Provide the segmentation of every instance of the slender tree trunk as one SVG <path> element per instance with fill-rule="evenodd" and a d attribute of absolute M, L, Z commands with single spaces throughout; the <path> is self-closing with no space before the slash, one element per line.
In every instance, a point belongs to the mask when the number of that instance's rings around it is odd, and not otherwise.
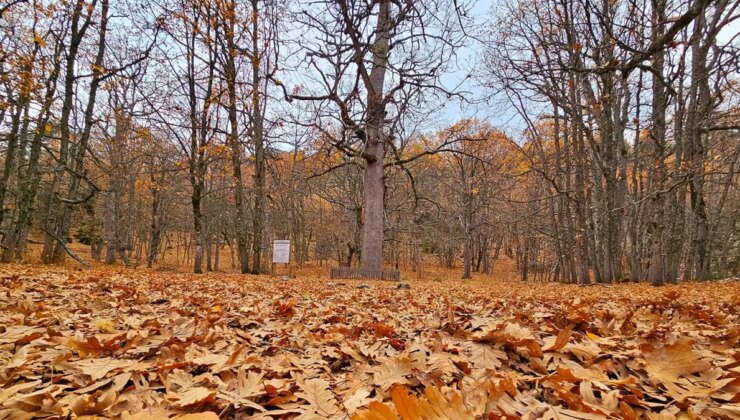
<path fill-rule="evenodd" d="M 147 267 L 151 268 L 155 262 L 160 248 L 161 238 L 160 215 L 160 198 L 159 187 L 155 182 L 155 176 L 152 172 L 151 179 L 152 184 L 151 193 L 151 201 L 152 199 L 151 210 L 150 238 L 149 251 L 147 257 Z"/>
<path fill-rule="evenodd" d="M 70 134 L 70 119 L 73 107 L 76 62 L 80 44 L 89 25 L 89 18 L 80 25 L 80 21 L 85 3 L 83 0 L 77 0 L 72 14 L 70 44 L 66 54 L 63 102 L 60 119 L 59 159 L 53 173 L 49 197 L 46 206 L 45 239 L 41 257 L 42 262 L 47 263 L 53 262 L 53 254 L 56 241 L 57 223 L 57 217 L 62 204 L 58 196 L 68 161 Z M 59 238 L 65 240 L 67 238 Z"/>
<path fill-rule="evenodd" d="M 206 271 L 209 272 L 213 271 L 212 256 L 213 256 L 212 247 L 213 243 L 212 242 L 212 238 L 210 224 L 206 227 L 204 245 L 205 245 L 206 267 Z"/>
<path fill-rule="evenodd" d="M 19 92 L 16 102 L 14 112 L 11 123 L 10 132 L 8 133 L 2 173 L 0 173 L 0 228 L 2 225 L 5 214 L 5 199 L 11 174 L 14 170 L 16 158 L 15 156 L 18 151 L 18 143 L 22 133 L 21 127 L 24 125 L 22 121 L 27 114 L 32 88 L 33 79 L 32 68 L 40 45 L 36 42 L 32 56 L 28 61 L 22 70 L 20 75 Z"/>
<path fill-rule="evenodd" d="M 238 137 L 239 136 L 236 82 L 236 69 L 235 58 L 238 54 L 234 40 L 235 32 L 235 2 L 226 2 L 227 7 L 224 18 L 227 26 L 224 33 L 226 43 L 225 60 L 225 71 L 228 99 L 228 107 L 229 133 L 227 138 L 231 153 L 234 184 L 234 198 L 236 214 L 235 227 L 235 233 L 240 270 L 242 274 L 249 273 L 249 250 L 247 241 L 246 220 L 244 201 L 244 188 L 241 169 L 242 159 L 241 144 Z"/>
<path fill-rule="evenodd" d="M 93 118 L 97 91 L 102 79 L 103 68 L 106 45 L 106 36 L 108 20 L 108 10 L 109 4 L 108 0 L 101 0 L 100 37 L 98 43 L 98 47 L 92 71 L 93 76 L 90 84 L 87 104 L 84 116 L 83 130 L 80 134 L 73 162 L 73 171 L 65 202 L 59 207 L 59 213 L 55 214 L 54 247 L 49 256 L 47 252 L 47 262 L 59 263 L 63 262 L 66 256 L 66 241 L 69 235 L 72 212 L 75 206 L 91 198 L 93 194 L 82 200 L 78 197 L 82 179 L 84 175 L 84 169 L 85 157 L 92 127 L 94 123 Z M 67 136 L 69 136 L 69 130 L 67 126 Z"/>
<path fill-rule="evenodd" d="M 2 258 L 3 262 L 20 261 L 25 253 L 28 234 L 34 212 L 34 206 L 41 178 L 39 168 L 39 162 L 43 141 L 47 134 L 47 125 L 51 114 L 50 111 L 56 91 L 57 79 L 61 66 L 60 55 L 55 55 L 54 65 L 45 87 L 46 91 L 43 103 L 35 123 L 38 128 L 35 132 L 32 140 L 26 169 L 19 168 L 20 196 L 18 202 L 18 216 L 16 222 L 12 227 L 9 234 L 5 237 L 3 254 Z"/>
<path fill-rule="evenodd" d="M 203 217 L 201 207 L 201 186 L 197 184 L 191 200 L 191 204 L 193 213 L 193 224 L 194 230 L 193 234 L 194 246 L 194 259 L 193 272 L 196 274 L 202 274 L 203 244 Z"/>
<path fill-rule="evenodd" d="M 690 163 L 689 191 L 690 203 L 693 219 L 693 233 L 689 248 L 691 263 L 688 270 L 696 280 L 705 280 L 709 273 L 709 224 L 707 210 L 707 204 L 704 196 L 705 174 L 705 165 L 707 154 L 706 148 L 703 143 L 702 127 L 710 112 L 711 106 L 711 100 L 709 88 L 709 73 L 706 63 L 710 40 L 702 41 L 702 32 L 705 28 L 705 16 L 700 16 L 696 21 L 694 27 L 694 35 L 691 43 L 692 61 L 692 78 L 689 92 L 690 100 L 687 124 L 688 133 L 686 140 L 689 144 L 687 159 Z"/>
<path fill-rule="evenodd" d="M 255 154 L 254 195 L 252 258 L 253 262 L 252 273 L 257 274 L 262 273 L 263 254 L 266 249 L 265 238 L 265 227 L 264 220 L 266 208 L 265 184 L 266 168 L 266 161 L 263 128 L 263 118 L 261 109 L 260 88 L 260 67 L 261 59 L 259 45 L 259 21 L 258 0 L 251 0 L 252 10 L 252 26 L 251 39 L 253 48 L 252 53 L 252 131 Z"/>
<path fill-rule="evenodd" d="M 665 194 L 662 190 L 667 175 L 664 160 L 666 119 L 665 115 L 667 104 L 667 98 L 663 83 L 664 51 L 662 49 L 656 53 L 653 61 L 654 69 L 657 73 L 653 75 L 652 86 L 652 134 L 654 167 L 655 167 L 652 204 L 650 264 L 648 274 L 649 281 L 656 286 L 663 285 L 665 281 L 664 252 L 664 206 Z M 651 38 L 654 42 L 662 36 L 663 31 L 661 22 L 665 22 L 665 0 L 653 0 L 653 20 L 654 24 Z"/>

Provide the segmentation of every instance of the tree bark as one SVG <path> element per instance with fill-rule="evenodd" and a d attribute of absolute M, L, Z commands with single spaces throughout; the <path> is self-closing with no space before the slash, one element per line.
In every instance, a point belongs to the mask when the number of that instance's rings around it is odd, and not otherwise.
<path fill-rule="evenodd" d="M 664 206 L 665 194 L 662 190 L 667 175 L 664 161 L 667 99 L 665 89 L 663 85 L 664 50 L 660 49 L 655 55 L 653 64 L 655 73 L 652 82 L 652 130 L 651 134 L 653 145 L 653 157 L 655 169 L 655 181 L 653 185 L 653 194 L 652 203 L 650 264 L 648 274 L 649 281 L 654 285 L 659 286 L 664 284 L 666 275 L 664 264 Z M 665 21 L 665 0 L 653 0 L 653 28 L 651 36 L 654 42 L 662 36 L 663 31 L 661 22 Z"/>
<path fill-rule="evenodd" d="M 365 133 L 367 137 L 364 153 L 365 158 L 364 177 L 364 215 L 361 260 L 361 269 L 365 275 L 372 276 L 380 275 L 383 265 L 384 196 L 384 179 L 383 174 L 386 137 L 384 131 L 385 108 L 383 91 L 389 50 L 390 0 L 380 0 L 376 28 L 375 39 L 371 47 L 372 55 L 372 69 L 369 76 L 367 115 Z"/>
<path fill-rule="evenodd" d="M 54 243 L 53 250 L 45 248 L 46 254 L 45 262 L 59 263 L 63 262 L 67 254 L 66 241 L 69 235 L 71 223 L 71 215 L 74 207 L 80 203 L 79 191 L 84 173 L 85 156 L 87 151 L 91 130 L 94 123 L 93 119 L 96 97 L 99 86 L 102 80 L 108 20 L 109 0 L 101 0 L 100 37 L 98 43 L 98 47 L 92 70 L 93 77 L 90 83 L 87 103 L 84 115 L 83 129 L 80 134 L 73 161 L 74 165 L 66 201 L 57 203 L 59 199 L 54 199 L 60 212 L 52 214 L 54 219 L 53 228 L 52 241 L 47 241 L 48 244 Z M 65 80 L 66 88 L 73 89 L 75 76 L 72 68 L 72 80 Z M 69 140 L 69 114 L 67 114 L 67 120 L 61 127 L 66 128 L 67 144 Z M 73 106 L 66 102 L 70 97 L 65 91 L 65 105 Z M 79 34 L 77 45 L 81 42 L 84 31 Z M 85 29 L 90 22 L 91 17 L 84 23 Z M 68 59 L 68 65 L 74 65 L 75 59 L 70 63 Z M 67 77 L 70 77 L 70 69 L 67 69 Z M 67 159 L 59 159 L 64 163 Z"/>
<path fill-rule="evenodd" d="M 261 80 L 260 73 L 261 53 L 258 45 L 259 41 L 259 21 L 258 0 L 251 0 L 252 8 L 252 27 L 251 38 L 253 49 L 252 54 L 252 130 L 255 158 L 254 192 L 253 231 L 253 241 L 252 272 L 257 275 L 263 272 L 262 262 L 266 244 L 264 243 L 265 235 L 265 229 L 264 220 L 266 208 L 265 186 L 266 164 L 263 124 L 263 116 L 261 110 L 261 100 L 259 90 Z"/>

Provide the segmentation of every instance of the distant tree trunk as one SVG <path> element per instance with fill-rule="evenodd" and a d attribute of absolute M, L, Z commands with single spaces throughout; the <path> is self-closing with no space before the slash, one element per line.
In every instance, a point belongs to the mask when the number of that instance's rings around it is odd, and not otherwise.
<path fill-rule="evenodd" d="M 419 218 L 416 216 L 417 208 L 415 204 L 413 215 L 414 213 L 414 224 L 412 236 L 412 272 L 421 272 L 421 256 L 420 231 L 421 227 Z"/>
<path fill-rule="evenodd" d="M 215 235 L 214 250 L 214 257 L 213 270 L 215 271 L 219 271 L 220 256 L 221 244 L 221 239 L 220 235 Z"/>
<path fill-rule="evenodd" d="M 526 242 L 523 246 L 523 251 L 520 256 L 518 253 L 518 259 L 521 259 L 519 264 L 521 268 L 521 281 L 528 281 L 528 274 L 530 254 L 529 246 Z"/>
<path fill-rule="evenodd" d="M 444 266 L 447 268 L 452 268 L 454 267 L 455 255 L 454 249 L 450 246 L 446 246 L 444 250 Z"/>
<path fill-rule="evenodd" d="M 230 268 L 233 269 L 236 267 L 235 261 L 235 257 L 234 248 L 232 244 L 232 242 L 229 238 L 225 237 L 226 243 L 229 248 L 230 262 Z"/>
<path fill-rule="evenodd" d="M 465 190 L 462 194 L 463 209 L 462 213 L 463 235 L 464 233 L 463 256 L 463 274 L 462 279 L 470 279 L 471 275 L 473 252 L 473 241 L 472 232 L 473 212 L 472 208 L 473 204 L 473 196 L 469 186 L 469 182 L 464 171 L 464 166 L 461 165 L 462 179 L 465 184 Z"/>
<path fill-rule="evenodd" d="M 150 238 L 149 251 L 147 257 L 147 267 L 151 268 L 156 261 L 157 255 L 160 249 L 161 237 L 160 212 L 160 198 L 159 187 L 155 182 L 155 176 L 153 172 L 150 177 L 152 185 L 150 192 L 151 192 L 151 211 Z"/>
<path fill-rule="evenodd" d="M 463 274 L 462 279 L 471 279 L 472 253 L 472 241 L 468 236 L 464 242 L 464 250 L 463 254 L 464 260 L 464 270 Z"/>
<path fill-rule="evenodd" d="M 345 263 L 347 267 L 352 267 L 352 265 L 353 257 L 355 253 L 355 249 L 350 242 L 349 244 L 348 242 L 348 251 L 347 256 L 346 263 Z"/>
<path fill-rule="evenodd" d="M 499 257 L 500 251 L 502 247 L 503 243 L 503 237 L 499 237 L 499 238 L 496 243 L 496 247 L 495 247 L 493 256 L 490 260 L 490 264 L 484 269 L 486 274 L 488 274 L 492 273 L 493 268 Z M 488 257 L 486 260 L 486 264 L 488 264 Z"/>
<path fill-rule="evenodd" d="M 412 272 L 418 272 L 421 270 L 420 263 L 421 263 L 420 258 L 420 251 L 418 241 L 415 237 L 412 246 Z"/>
<path fill-rule="evenodd" d="M 116 217 L 117 212 L 115 208 L 116 204 L 116 200 L 114 188 L 111 188 L 104 196 L 104 236 L 106 244 L 106 251 L 105 264 L 114 264 L 116 260 L 116 252 L 119 247 L 117 233 L 115 227 L 117 222 Z"/>
<path fill-rule="evenodd" d="M 212 245 L 213 247 L 212 239 L 210 233 L 211 232 L 207 232 L 205 241 L 206 267 L 206 271 L 209 272 L 213 271 L 213 266 L 212 262 L 213 252 Z"/>
<path fill-rule="evenodd" d="M 203 251 L 203 217 L 201 208 L 202 186 L 197 181 L 191 199 L 191 203 L 193 214 L 193 225 L 194 257 L 193 273 L 198 274 L 203 273 L 202 269 Z"/>
<path fill-rule="evenodd" d="M 95 239 L 91 244 L 91 256 L 94 261 L 99 262 L 100 262 L 104 243 L 103 243 L 102 239 L 98 238 L 100 239 Z"/>

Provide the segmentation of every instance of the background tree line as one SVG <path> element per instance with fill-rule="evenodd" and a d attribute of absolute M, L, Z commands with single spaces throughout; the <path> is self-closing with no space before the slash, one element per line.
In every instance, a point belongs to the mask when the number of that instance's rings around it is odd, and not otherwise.
<path fill-rule="evenodd" d="M 386 265 L 416 271 L 432 258 L 446 267 L 459 266 L 465 279 L 475 272 L 490 273 L 500 255 L 513 259 L 523 279 L 589 283 L 647 279 L 655 283 L 734 276 L 740 271 L 740 162 L 737 34 L 738 0 L 666 1 L 511 0 L 498 3 L 485 15 L 473 3 L 440 1 L 158 0 L 150 2 L 95 0 L 10 2 L 0 10 L 0 204 L 1 259 L 5 262 L 27 261 L 34 246 L 45 264 L 73 260 L 153 266 L 163 261 L 191 266 L 193 271 L 224 270 L 258 273 L 266 271 L 272 239 L 292 239 L 293 258 L 299 265 L 311 260 L 356 266 L 370 274 Z M 487 119 L 463 118 L 449 125 L 440 123 L 450 101 L 476 103 L 489 115 L 494 110 L 522 122 L 503 130 Z M 473 69 L 461 68 L 457 51 L 472 44 L 479 53 Z M 89 257 L 70 248 L 74 241 L 90 245 Z"/>

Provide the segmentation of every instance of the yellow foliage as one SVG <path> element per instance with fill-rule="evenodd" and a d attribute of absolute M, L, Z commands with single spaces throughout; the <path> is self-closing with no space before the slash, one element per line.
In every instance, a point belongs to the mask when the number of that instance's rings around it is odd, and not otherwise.
<path fill-rule="evenodd" d="M 94 322 L 94 324 L 101 332 L 108 333 L 112 333 L 116 330 L 114 322 L 108 319 L 99 319 Z"/>

